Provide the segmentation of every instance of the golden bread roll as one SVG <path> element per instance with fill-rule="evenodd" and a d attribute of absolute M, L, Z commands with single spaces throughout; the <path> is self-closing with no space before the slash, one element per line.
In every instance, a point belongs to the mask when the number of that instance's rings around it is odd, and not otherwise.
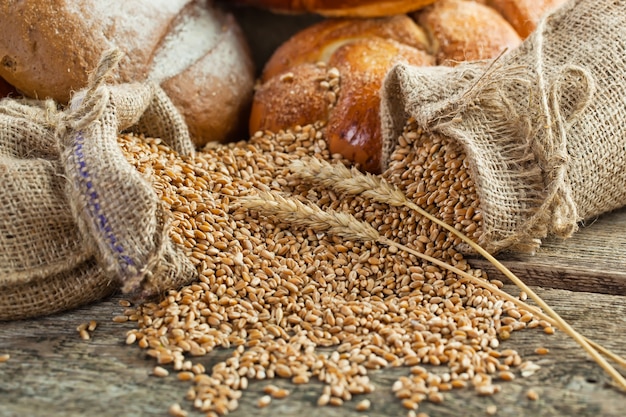
<path fill-rule="evenodd" d="M 328 109 L 334 101 L 331 97 L 330 74 L 328 74 L 326 66 L 309 63 L 303 63 L 293 67 L 293 69 L 278 76 L 270 78 L 256 90 L 255 95 L 256 105 L 252 106 L 249 122 L 249 127 L 251 135 L 258 130 L 278 131 L 288 126 L 306 125 L 313 122 L 327 119 Z"/>
<path fill-rule="evenodd" d="M 381 170 L 382 139 L 379 113 L 380 101 L 380 88 L 389 69 L 399 61 L 415 65 L 452 65 L 460 61 L 493 58 L 506 50 L 516 48 L 523 41 L 509 23 L 493 9 L 473 1 L 441 0 L 436 3 L 412 14 L 413 19 L 407 15 L 370 19 L 327 19 L 298 32 L 278 48 L 266 64 L 255 92 L 249 126 L 251 134 L 259 130 L 276 131 L 319 121 L 326 122 L 326 135 L 331 152 L 341 154 L 364 170 L 375 173 Z M 325 67 L 316 66 L 321 61 Z"/>
<path fill-rule="evenodd" d="M 407 13 L 418 9 L 436 1 L 437 0 L 233 0 L 232 2 L 236 4 L 243 4 L 256 7 L 269 9 L 278 12 L 301 13 L 315 13 L 326 16 L 341 17 L 377 17 L 388 16 Z"/>
<path fill-rule="evenodd" d="M 400 43 L 392 39 L 385 39 L 374 37 L 370 39 L 359 39 L 345 45 L 337 50 L 329 59 L 329 66 L 337 68 L 341 76 L 341 84 L 336 104 L 330 113 L 326 130 L 329 149 L 332 153 L 337 153 L 352 161 L 368 172 L 379 173 L 382 168 L 381 154 L 382 144 L 382 135 L 379 111 L 381 98 L 379 92 L 386 74 L 396 63 L 403 62 L 416 66 L 433 65 L 435 61 L 426 52 Z"/>
<path fill-rule="evenodd" d="M 376 172 L 380 170 L 380 156 L 371 157 L 371 150 L 382 146 L 378 110 L 380 99 L 378 92 L 385 75 L 392 65 L 402 61 L 417 65 L 434 65 L 434 58 L 425 51 L 427 39 L 423 31 L 406 14 L 391 17 L 371 19 L 331 19 L 323 21 L 299 32 L 278 48 L 266 65 L 255 93 L 249 126 L 251 134 L 259 130 L 277 130 L 320 121 L 328 122 L 327 130 L 330 151 L 346 155 L 369 171 Z"/>
<path fill-rule="evenodd" d="M 141 0 L 118 2 L 113 7 L 110 3 L 95 0 L 51 1 L 24 0 L 0 3 L 0 76 L 28 97 L 51 98 L 65 104 L 72 93 L 85 86 L 90 72 L 94 69 L 104 51 L 116 46 L 125 54 L 115 75 L 115 82 L 152 81 L 160 84 L 184 116 L 194 141 L 199 146 L 209 141 L 224 141 L 242 126 L 242 119 L 247 118 L 254 82 L 254 70 L 247 44 L 235 20 L 208 1 L 198 0 Z"/>
<path fill-rule="evenodd" d="M 297 33 L 279 47 L 265 65 L 261 77 L 261 83 L 273 77 L 287 71 L 291 68 L 302 63 L 327 62 L 335 51 L 342 46 L 355 40 L 376 37 L 395 40 L 398 42 L 424 50 L 428 48 L 428 39 L 424 31 L 406 16 L 403 15 L 389 18 L 371 19 L 328 19 L 310 26 Z"/>
<path fill-rule="evenodd" d="M 432 43 L 431 49 L 439 65 L 453 65 L 460 62 L 492 58 L 500 54 L 503 50 L 516 48 L 522 41 L 515 29 L 500 14 L 490 7 L 473 1 L 459 0 L 441 0 L 421 11 L 417 12 L 414 16 L 419 25 L 426 30 Z"/>
<path fill-rule="evenodd" d="M 546 14 L 554 10 L 566 2 L 568 0 L 488 0 L 487 4 L 499 12 L 504 18 L 510 22 L 522 38 L 525 38 L 533 32 L 541 18 Z"/>

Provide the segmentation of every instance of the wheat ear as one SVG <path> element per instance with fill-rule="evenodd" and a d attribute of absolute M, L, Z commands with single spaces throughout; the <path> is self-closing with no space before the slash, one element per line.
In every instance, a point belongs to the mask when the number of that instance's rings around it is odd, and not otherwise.
<path fill-rule="evenodd" d="M 626 392 L 626 380 L 599 354 L 598 349 L 621 365 L 626 367 L 626 361 L 581 335 L 564 320 L 542 299 L 520 279 L 483 248 L 458 230 L 427 212 L 405 197 L 403 192 L 387 182 L 382 177 L 369 174 L 364 174 L 354 168 L 350 170 L 342 164 L 332 164 L 316 158 L 310 158 L 305 161 L 299 160 L 294 161 L 290 167 L 292 171 L 301 178 L 316 182 L 334 190 L 348 194 L 362 195 L 373 200 L 395 206 L 405 206 L 443 227 L 464 241 L 491 263 L 516 285 L 525 292 L 551 317 L 550 321 L 576 341 L 615 381 Z"/>

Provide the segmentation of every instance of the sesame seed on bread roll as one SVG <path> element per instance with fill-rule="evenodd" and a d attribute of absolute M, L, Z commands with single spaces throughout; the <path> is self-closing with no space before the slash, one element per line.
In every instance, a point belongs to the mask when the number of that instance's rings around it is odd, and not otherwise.
<path fill-rule="evenodd" d="M 48 1 L 25 0 L 0 3 L 0 76 L 28 97 L 39 98 L 52 98 L 61 103 L 67 103 L 72 93 L 86 86 L 89 74 L 96 66 L 103 52 L 115 46 L 125 54 L 114 76 L 114 82 L 152 81 L 159 83 L 185 118 L 194 141 L 199 147 L 209 141 L 223 141 L 232 136 L 241 126 L 245 126 L 254 84 L 254 70 L 247 44 L 234 18 L 206 0 L 138 0 L 112 3 L 95 0 L 52 0 Z"/>
<path fill-rule="evenodd" d="M 418 9 L 436 1 L 437 0 L 231 0 L 236 4 L 243 4 L 256 7 L 269 9 L 273 11 L 287 13 L 314 13 L 331 17 L 377 17 L 388 16 L 407 13 Z"/>

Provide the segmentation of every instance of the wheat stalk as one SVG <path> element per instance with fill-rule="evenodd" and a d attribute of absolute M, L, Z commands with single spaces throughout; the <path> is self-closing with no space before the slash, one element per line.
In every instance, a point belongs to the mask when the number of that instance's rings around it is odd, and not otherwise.
<path fill-rule="evenodd" d="M 461 232 L 448 224 L 435 217 L 411 201 L 407 199 L 403 192 L 379 176 L 364 174 L 354 168 L 349 169 L 342 164 L 331 164 L 317 158 L 310 158 L 305 161 L 299 160 L 294 161 L 290 168 L 299 177 L 310 181 L 314 181 L 331 189 L 348 194 L 361 195 L 376 201 L 394 206 L 404 206 L 409 208 L 449 231 L 472 247 L 475 251 L 484 257 L 530 297 L 550 316 L 548 321 L 555 325 L 575 340 L 614 380 L 622 389 L 626 392 L 626 380 L 597 352 L 600 351 L 621 365 L 626 366 L 625 360 L 581 335 L 564 320 L 542 299 L 520 279 L 484 249 Z M 384 244 L 391 244 L 416 255 L 414 250 L 382 237 Z M 451 266 L 432 257 L 429 261 L 450 270 Z M 517 299 L 498 289 L 499 295 L 512 301 Z M 459 276 L 472 277 L 454 268 Z M 486 288 L 483 282 L 472 281 Z M 535 314 L 539 312 L 534 308 Z M 425 255 L 419 254 L 424 259 Z"/>
<path fill-rule="evenodd" d="M 257 195 L 245 196 L 238 199 L 238 204 L 242 207 L 270 214 L 275 218 L 293 225 L 312 229 L 316 231 L 324 231 L 353 240 L 369 240 L 376 241 L 379 237 L 378 232 L 370 226 L 355 219 L 352 215 L 331 210 L 323 211 L 317 206 L 306 204 L 293 198 L 286 198 L 275 192 L 263 191 L 258 191 Z"/>

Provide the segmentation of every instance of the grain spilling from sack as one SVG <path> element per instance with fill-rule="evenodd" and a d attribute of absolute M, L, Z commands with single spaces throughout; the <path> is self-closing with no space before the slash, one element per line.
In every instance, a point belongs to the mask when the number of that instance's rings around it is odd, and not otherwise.
<path fill-rule="evenodd" d="M 601 215 L 626 205 L 626 173 L 621 162 L 625 159 L 626 113 L 623 101 L 626 89 L 626 2 L 610 0 L 573 0 L 567 2 L 540 22 L 535 30 L 522 44 L 494 61 L 478 61 L 460 64 L 454 68 L 441 67 L 419 67 L 399 64 L 388 73 L 382 91 L 382 110 L 384 155 L 390 155 L 410 116 L 423 130 L 450 138 L 462 146 L 466 153 L 480 198 L 483 220 L 480 245 L 492 253 L 503 250 L 534 251 L 547 236 L 569 238 L 583 221 L 591 221 Z"/>
<path fill-rule="evenodd" d="M 482 395 L 499 392 L 498 380 L 507 380 L 525 362 L 515 350 L 499 350 L 500 341 L 521 328 L 551 325 L 468 281 L 405 252 L 373 242 L 363 242 L 271 220 L 255 212 L 236 208 L 236 200 L 260 190 L 278 192 L 316 205 L 325 210 L 338 210 L 370 224 L 382 235 L 432 255 L 476 277 L 488 279 L 482 271 L 472 269 L 455 247 L 459 242 L 440 227 L 401 207 L 393 207 L 357 196 L 342 196 L 322 187 L 304 183 L 292 175 L 289 166 L 296 160 L 312 156 L 336 163 L 345 162 L 328 152 L 322 125 L 311 125 L 276 134 L 257 133 L 250 141 L 210 146 L 192 156 L 182 157 L 159 140 L 124 134 L 118 140 L 128 160 L 151 184 L 173 217 L 170 238 L 185 250 L 197 269 L 199 280 L 185 287 L 167 292 L 162 300 L 125 308 L 124 315 L 138 325 L 128 333 L 126 343 L 139 345 L 163 367 L 178 373 L 179 379 L 194 381 L 186 397 L 195 408 L 211 415 L 223 415 L 237 408 L 242 393 L 252 380 L 290 379 L 295 385 L 317 380 L 325 383 L 317 404 L 336 406 L 375 389 L 368 376 L 369 370 L 405 366 L 408 373 L 393 385 L 395 395 L 407 409 L 414 410 L 421 401 L 442 402 L 448 390 L 470 386 Z M 437 215 L 476 235 L 480 233 L 480 217 L 475 192 L 464 166 L 462 153 L 442 138 L 432 138 L 407 129 L 404 135 L 406 154 L 396 159 L 386 178 Z M 233 348 L 231 356 L 208 371 L 199 361 L 215 349 Z M 446 372 L 432 373 L 424 364 L 447 366 Z M 502 283 L 494 279 L 491 283 L 501 288 Z"/>

